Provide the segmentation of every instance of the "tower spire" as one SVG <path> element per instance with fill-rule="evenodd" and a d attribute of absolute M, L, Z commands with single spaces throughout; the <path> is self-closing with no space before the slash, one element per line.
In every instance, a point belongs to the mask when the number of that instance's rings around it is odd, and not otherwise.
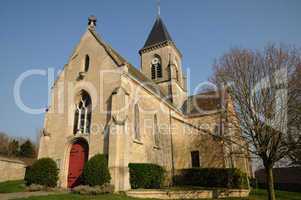
<path fill-rule="evenodd" d="M 160 0 L 157 0 L 157 16 L 160 17 Z"/>

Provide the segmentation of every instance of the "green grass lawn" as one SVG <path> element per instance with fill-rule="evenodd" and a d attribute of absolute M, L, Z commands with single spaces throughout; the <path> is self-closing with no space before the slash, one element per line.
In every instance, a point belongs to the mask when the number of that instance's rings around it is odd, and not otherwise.
<path fill-rule="evenodd" d="M 22 180 L 19 180 L 15 181 L 11 181 L 1 182 L 0 185 L 0 193 L 8 193 L 17 192 L 21 192 L 25 190 L 24 183 L 24 181 Z"/>
<path fill-rule="evenodd" d="M 301 200 L 301 193 L 290 192 L 282 191 L 276 191 L 276 199 L 279 200 Z M 265 190 L 260 189 L 256 189 L 251 192 L 249 200 L 266 200 L 267 198 L 267 191 Z"/>
<path fill-rule="evenodd" d="M 129 197 L 122 195 L 117 195 L 109 194 L 105 195 L 89 196 L 73 194 L 63 194 L 61 195 L 53 195 L 37 197 L 33 197 L 21 199 L 17 199 L 20 200 L 137 200 L 137 199 L 130 197 Z M 253 190 L 249 198 L 232 198 L 222 199 L 225 200 L 266 200 L 267 198 L 267 194 L 265 190 Z M 301 200 L 301 193 L 286 192 L 282 191 L 278 191 L 276 192 L 277 200 Z"/>

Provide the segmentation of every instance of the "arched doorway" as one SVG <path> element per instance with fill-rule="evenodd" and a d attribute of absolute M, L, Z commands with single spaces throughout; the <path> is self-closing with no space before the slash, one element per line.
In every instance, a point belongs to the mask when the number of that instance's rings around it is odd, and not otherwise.
<path fill-rule="evenodd" d="M 72 144 L 69 157 L 69 161 L 68 178 L 68 188 L 72 188 L 82 183 L 82 174 L 85 162 L 87 161 L 88 157 L 88 151 L 89 151 L 87 142 L 83 140 L 78 140 Z"/>

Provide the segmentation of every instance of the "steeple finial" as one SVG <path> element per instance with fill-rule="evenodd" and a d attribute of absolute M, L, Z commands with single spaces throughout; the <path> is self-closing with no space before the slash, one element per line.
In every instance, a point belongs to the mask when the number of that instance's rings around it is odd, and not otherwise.
<path fill-rule="evenodd" d="M 159 18 L 160 14 L 160 0 L 157 0 L 157 15 Z"/>
<path fill-rule="evenodd" d="M 95 29 L 96 25 L 97 19 L 94 15 L 91 15 L 88 19 L 88 28 L 91 29 Z"/>

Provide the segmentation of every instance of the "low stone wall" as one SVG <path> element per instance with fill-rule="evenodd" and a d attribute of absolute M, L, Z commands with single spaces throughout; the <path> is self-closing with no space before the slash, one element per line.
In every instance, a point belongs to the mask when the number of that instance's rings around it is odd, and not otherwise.
<path fill-rule="evenodd" d="M 25 163 L 21 161 L 17 160 L 10 159 L 8 158 L 0 157 L 0 182 L 2 182 L 12 180 L 19 180 L 24 179 L 24 178 L 26 167 Z"/>
<path fill-rule="evenodd" d="M 249 195 L 250 190 L 244 189 L 227 189 L 205 190 L 154 190 L 145 190 L 139 189 L 137 190 L 131 190 L 126 192 L 127 195 L 131 197 L 142 198 L 166 199 L 197 199 L 226 198 L 230 197 L 239 198 L 248 197 Z"/>
<path fill-rule="evenodd" d="M 239 198 L 248 197 L 250 192 L 250 190 L 246 189 L 217 189 L 219 190 L 215 190 L 211 191 L 213 192 L 213 198 L 224 198 L 235 197 Z"/>

